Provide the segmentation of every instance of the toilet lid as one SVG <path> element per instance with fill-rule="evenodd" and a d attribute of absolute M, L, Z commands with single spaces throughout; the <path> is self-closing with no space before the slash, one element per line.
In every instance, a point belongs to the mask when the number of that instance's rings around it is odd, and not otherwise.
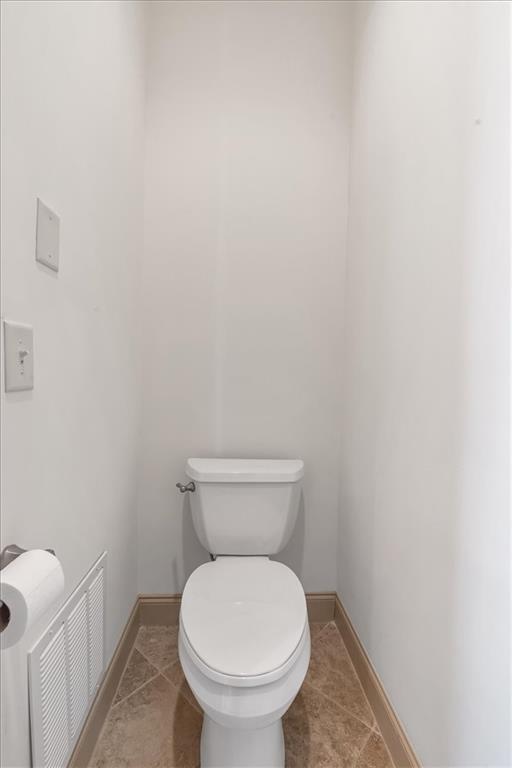
<path fill-rule="evenodd" d="M 299 645 L 307 619 L 306 601 L 301 583 L 292 571 L 283 564 L 265 558 L 251 557 L 221 557 L 196 569 L 187 581 L 182 597 L 180 622 L 190 644 L 197 655 L 207 667 L 221 674 L 231 676 L 251 676 L 264 675 L 283 666 Z"/>

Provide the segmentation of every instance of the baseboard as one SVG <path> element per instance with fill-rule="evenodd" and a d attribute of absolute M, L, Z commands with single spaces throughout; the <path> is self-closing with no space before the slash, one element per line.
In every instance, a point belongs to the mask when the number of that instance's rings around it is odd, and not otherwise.
<path fill-rule="evenodd" d="M 179 621 L 179 614 L 181 602 L 181 594 L 162 595 L 142 594 L 138 597 L 139 613 L 139 623 L 149 625 L 170 626 L 177 625 Z"/>
<path fill-rule="evenodd" d="M 94 700 L 68 764 L 68 768 L 87 768 L 90 762 L 95 747 L 113 701 L 137 634 L 140 623 L 139 616 L 139 603 L 137 599 L 132 610 L 111 661 L 104 676 L 103 681 Z"/>
<path fill-rule="evenodd" d="M 335 598 L 335 592 L 323 592 L 321 593 L 306 593 L 306 599 L 309 622 L 328 622 L 334 620 Z"/>
<path fill-rule="evenodd" d="M 181 594 L 163 595 L 152 595 L 147 594 L 139 596 L 139 624 L 170 626 L 178 624 L 181 599 Z M 315 622 L 325 622 L 334 620 L 335 592 L 324 592 L 322 593 L 308 593 L 306 597 L 309 620 Z"/>
<path fill-rule="evenodd" d="M 390 703 L 383 686 L 338 596 L 333 592 L 306 594 L 308 617 L 311 622 L 326 622 L 334 620 L 341 634 L 396 768 L 422 768 Z M 138 597 L 105 675 L 103 682 L 97 694 L 71 757 L 68 768 L 86 768 L 89 764 L 100 733 L 115 695 L 132 648 L 140 625 L 172 626 L 178 624 L 181 599 L 181 594 L 165 595 L 151 595 L 145 594 Z"/>
<path fill-rule="evenodd" d="M 338 596 L 336 594 L 334 620 L 343 639 L 346 647 L 371 707 L 383 738 L 387 746 L 396 768 L 421 768 L 420 763 L 390 702 L 383 686 Z"/>

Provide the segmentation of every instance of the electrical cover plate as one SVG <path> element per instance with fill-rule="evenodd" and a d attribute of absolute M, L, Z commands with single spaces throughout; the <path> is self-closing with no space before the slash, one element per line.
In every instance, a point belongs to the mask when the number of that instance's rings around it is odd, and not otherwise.
<path fill-rule="evenodd" d="M 31 326 L 12 322 L 4 321 L 4 345 L 5 391 L 7 392 L 33 389 L 33 372 L 34 368 L 33 353 L 33 330 Z"/>
<path fill-rule="evenodd" d="M 37 203 L 36 251 L 36 260 L 57 272 L 59 268 L 59 233 L 60 221 L 58 216 L 38 198 Z"/>

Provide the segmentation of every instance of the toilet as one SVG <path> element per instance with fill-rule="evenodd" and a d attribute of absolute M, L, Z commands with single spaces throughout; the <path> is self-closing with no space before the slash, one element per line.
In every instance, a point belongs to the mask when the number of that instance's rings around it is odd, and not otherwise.
<path fill-rule="evenodd" d="M 178 648 L 184 674 L 204 713 L 201 741 L 201 768 L 282 768 L 285 764 L 282 718 L 297 694 L 306 674 L 310 656 L 310 640 L 305 594 L 299 579 L 287 566 L 269 559 L 286 545 L 294 528 L 298 511 L 304 467 L 302 460 L 188 459 L 186 467 L 188 485 L 177 484 L 182 491 L 190 493 L 192 519 L 198 538 L 213 560 L 195 569 L 186 583 L 181 602 Z"/>

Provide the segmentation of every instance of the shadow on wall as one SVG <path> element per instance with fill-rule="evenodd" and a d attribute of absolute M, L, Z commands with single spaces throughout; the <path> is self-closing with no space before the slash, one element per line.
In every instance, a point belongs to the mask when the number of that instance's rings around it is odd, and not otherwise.
<path fill-rule="evenodd" d="M 290 567 L 299 578 L 303 568 L 305 529 L 305 509 L 304 494 L 302 490 L 301 493 L 299 507 L 296 523 L 290 540 L 286 546 L 274 559 L 283 563 Z"/>
<path fill-rule="evenodd" d="M 193 525 L 192 514 L 189 493 L 184 493 L 182 503 L 182 544 L 181 551 L 182 555 L 181 574 L 179 570 L 177 558 L 172 559 L 172 569 L 173 583 L 180 585 L 180 591 L 182 591 L 189 576 L 198 566 L 209 561 L 209 556 L 199 541 Z"/>
<path fill-rule="evenodd" d="M 506 608 L 508 603 L 507 448 L 508 283 L 506 217 L 497 218 L 507 202 L 505 92 L 497 73 L 505 70 L 507 4 L 470 4 L 463 14 L 453 4 L 360 3 L 356 13 L 351 158 L 351 201 L 345 301 L 342 456 L 338 591 L 424 765 L 507 765 L 508 710 L 506 678 L 509 659 Z M 411 83 L 421 82 L 425 98 L 412 99 Z M 452 94 L 465 92 L 467 101 L 454 99 Z"/>
<path fill-rule="evenodd" d="M 200 543 L 194 528 L 189 494 L 184 494 L 182 506 L 182 545 L 183 561 L 181 574 L 179 570 L 179 565 L 177 559 L 173 558 L 171 565 L 174 583 L 181 585 L 182 590 L 188 578 L 197 567 L 209 560 L 208 554 Z M 305 505 L 303 492 L 301 492 L 296 524 L 290 540 L 287 545 L 274 559 L 284 563 L 292 569 L 300 579 L 303 565 L 305 532 Z"/>

